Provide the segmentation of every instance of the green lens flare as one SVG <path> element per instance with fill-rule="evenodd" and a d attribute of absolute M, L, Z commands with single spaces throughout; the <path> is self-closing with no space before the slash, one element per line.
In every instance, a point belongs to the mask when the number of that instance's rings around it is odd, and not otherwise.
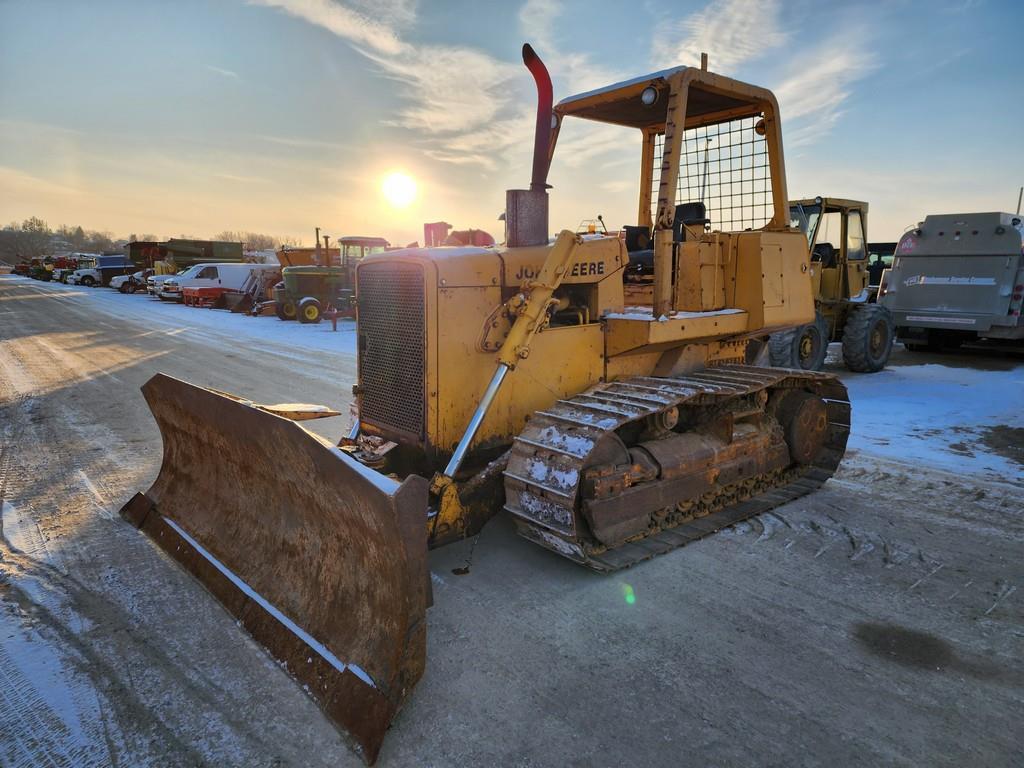
<path fill-rule="evenodd" d="M 636 601 L 636 597 L 633 589 L 631 585 L 627 584 L 622 584 L 622 590 L 625 602 L 629 605 L 633 605 Z"/>

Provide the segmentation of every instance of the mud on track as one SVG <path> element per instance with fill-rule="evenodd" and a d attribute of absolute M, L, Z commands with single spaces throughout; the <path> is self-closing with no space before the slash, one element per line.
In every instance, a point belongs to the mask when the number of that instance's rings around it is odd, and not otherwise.
<path fill-rule="evenodd" d="M 833 479 L 819 492 L 744 524 L 612 577 L 595 576 L 516 537 L 504 517 L 490 523 L 479 538 L 431 554 L 435 604 L 429 613 L 428 670 L 385 742 L 379 765 L 577 765 L 784 764 L 1013 765 L 1018 759 L 1017 731 L 1024 712 L 1024 622 L 1020 555 L 1024 541 L 1020 479 L 902 463 L 893 440 L 882 457 L 870 451 L 876 420 Z M 160 458 L 159 435 L 137 389 L 156 370 L 267 402 L 304 400 L 346 409 L 355 362 L 345 346 L 301 347 L 302 328 L 295 326 L 296 349 L 281 348 L 284 330 L 276 327 L 262 355 L 246 352 L 272 317 L 222 332 L 202 311 L 161 305 L 154 315 L 146 298 L 56 288 L 0 276 L 0 496 L 4 502 L 0 546 L 0 765 L 362 765 L 310 700 L 189 577 L 114 514 L 123 500 L 152 481 Z M 344 430 L 343 419 L 310 424 L 330 437 Z M 1024 380 L 1024 370 L 1013 364 L 989 372 Z M 859 379 L 850 377 L 856 433 Z"/>

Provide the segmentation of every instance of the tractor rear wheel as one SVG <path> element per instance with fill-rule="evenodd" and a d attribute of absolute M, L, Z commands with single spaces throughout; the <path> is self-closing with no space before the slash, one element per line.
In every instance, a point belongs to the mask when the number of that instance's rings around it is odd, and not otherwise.
<path fill-rule="evenodd" d="M 886 308 L 877 304 L 864 304 L 856 308 L 849 314 L 843 334 L 842 351 L 845 364 L 853 372 L 876 372 L 883 369 L 887 363 L 891 353 L 894 334 L 894 327 L 892 315 Z"/>
<path fill-rule="evenodd" d="M 301 323 L 306 324 L 314 324 L 320 322 L 322 313 L 320 302 L 316 299 L 312 297 L 306 297 L 301 299 L 298 305 L 298 317 Z"/>
<path fill-rule="evenodd" d="M 769 342 L 770 359 L 772 366 L 802 370 L 822 370 L 826 356 L 828 345 L 828 325 L 819 311 L 813 323 L 771 335 Z"/>

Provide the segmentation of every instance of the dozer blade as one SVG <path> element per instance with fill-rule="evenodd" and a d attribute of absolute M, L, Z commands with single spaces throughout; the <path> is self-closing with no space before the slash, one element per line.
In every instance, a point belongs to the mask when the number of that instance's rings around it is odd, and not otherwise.
<path fill-rule="evenodd" d="M 153 487 L 128 502 L 120 512 L 190 571 L 311 694 L 326 714 L 352 737 L 368 765 L 373 763 L 390 722 L 423 673 L 425 662 L 426 609 L 431 601 L 426 534 L 428 482 L 413 475 L 400 484 L 369 469 L 293 421 L 257 408 L 247 402 L 157 373 L 142 389 L 163 438 L 163 463 Z"/>

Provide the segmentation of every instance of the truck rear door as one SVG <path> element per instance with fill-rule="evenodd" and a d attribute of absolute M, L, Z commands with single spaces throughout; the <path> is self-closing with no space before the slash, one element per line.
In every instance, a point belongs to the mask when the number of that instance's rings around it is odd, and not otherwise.
<path fill-rule="evenodd" d="M 897 254 L 885 304 L 892 310 L 906 312 L 908 323 L 955 325 L 967 330 L 983 331 L 990 328 L 994 317 L 1004 317 L 1007 313 L 1020 257 L 1006 256 L 938 256 Z"/>

